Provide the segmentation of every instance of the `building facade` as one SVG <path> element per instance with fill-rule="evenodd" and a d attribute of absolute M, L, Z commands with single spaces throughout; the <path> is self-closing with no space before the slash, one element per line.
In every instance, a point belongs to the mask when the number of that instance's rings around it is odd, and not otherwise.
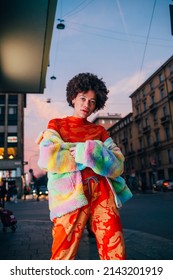
<path fill-rule="evenodd" d="M 121 115 L 122 114 L 116 114 L 118 113 L 113 114 L 105 113 L 98 113 L 94 118 L 92 121 L 94 123 L 98 125 L 102 125 L 105 129 L 111 128 L 110 127 L 116 123 L 122 118 Z"/>
<path fill-rule="evenodd" d="M 173 55 L 137 89 L 130 95 L 132 103 L 132 113 L 131 113 L 114 125 L 108 129 L 117 144 L 122 150 L 125 156 L 125 175 L 135 174 L 141 184 L 147 188 L 152 188 L 154 182 L 158 179 L 169 178 L 173 178 Z"/>
<path fill-rule="evenodd" d="M 16 184 L 18 190 L 18 194 L 22 193 L 22 179 L 24 159 L 24 109 L 26 106 L 26 94 L 4 94 L 0 93 L 0 180 L 6 181 L 6 188 L 8 188 L 11 183 Z"/>

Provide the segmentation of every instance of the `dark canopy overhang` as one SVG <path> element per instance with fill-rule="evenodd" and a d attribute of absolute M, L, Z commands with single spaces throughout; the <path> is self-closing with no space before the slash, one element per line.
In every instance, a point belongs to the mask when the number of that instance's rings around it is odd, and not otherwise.
<path fill-rule="evenodd" d="M 54 22 L 57 0 L 2 0 L 0 3 L 0 93 L 43 93 L 45 86 L 46 73 L 49 62 L 49 55 Z"/>

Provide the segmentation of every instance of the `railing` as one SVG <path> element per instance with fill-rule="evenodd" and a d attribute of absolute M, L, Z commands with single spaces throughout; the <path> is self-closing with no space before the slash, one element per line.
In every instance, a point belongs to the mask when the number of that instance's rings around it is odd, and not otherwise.
<path fill-rule="evenodd" d="M 167 116 L 163 116 L 160 120 L 161 120 L 161 124 L 163 125 L 170 122 L 170 118 L 169 115 L 165 115 Z"/>

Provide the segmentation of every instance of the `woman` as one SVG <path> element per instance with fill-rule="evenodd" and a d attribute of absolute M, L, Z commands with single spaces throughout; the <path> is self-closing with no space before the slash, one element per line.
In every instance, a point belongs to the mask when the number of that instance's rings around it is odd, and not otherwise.
<path fill-rule="evenodd" d="M 84 228 L 89 219 L 91 229 L 95 235 L 100 259 L 105 260 L 121 260 L 126 259 L 125 245 L 123 235 L 121 222 L 118 208 L 121 204 L 132 196 L 124 181 L 120 176 L 123 172 L 124 158 L 120 150 L 109 136 L 108 132 L 101 126 L 92 123 L 87 120 L 90 115 L 100 109 L 104 108 L 108 93 L 105 83 L 95 75 L 90 73 L 80 73 L 68 82 L 66 90 L 68 104 L 74 108 L 73 116 L 69 116 L 61 119 L 54 119 L 49 121 L 47 130 L 42 133 L 37 142 L 40 143 L 40 155 L 38 163 L 40 167 L 48 172 L 48 181 L 49 199 L 50 217 L 54 224 L 52 232 L 53 236 L 52 253 L 51 259 L 62 260 L 70 260 L 75 259 Z"/>

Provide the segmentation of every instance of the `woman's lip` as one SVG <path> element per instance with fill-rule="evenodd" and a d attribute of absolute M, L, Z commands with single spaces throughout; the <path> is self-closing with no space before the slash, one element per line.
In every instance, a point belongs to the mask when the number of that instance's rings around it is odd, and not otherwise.
<path fill-rule="evenodd" d="M 80 110 L 83 112 L 88 114 L 89 112 L 90 111 L 84 110 Z"/>

